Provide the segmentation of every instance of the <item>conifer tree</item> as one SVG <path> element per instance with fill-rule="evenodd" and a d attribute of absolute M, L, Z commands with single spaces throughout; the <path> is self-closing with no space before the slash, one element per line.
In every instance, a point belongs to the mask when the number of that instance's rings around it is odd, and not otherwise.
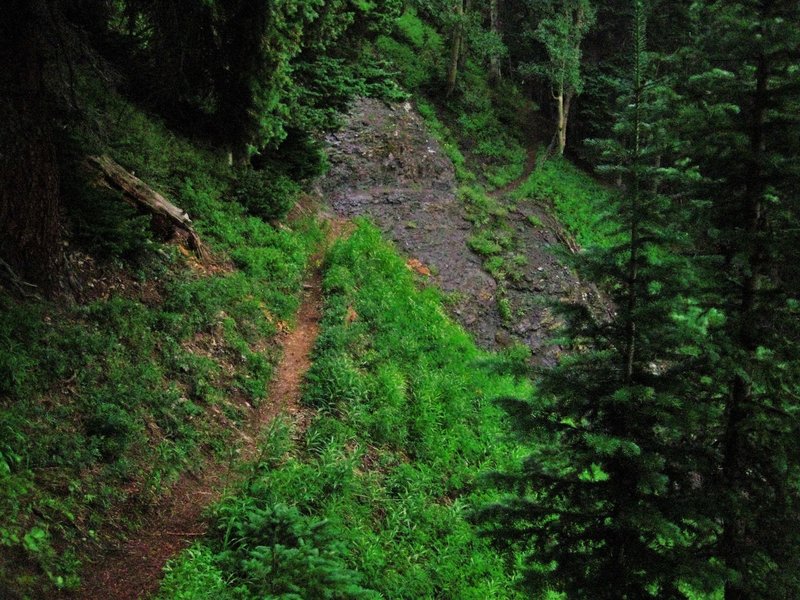
<path fill-rule="evenodd" d="M 707 404 L 694 402 L 703 381 L 695 375 L 700 329 L 686 318 L 686 292 L 693 283 L 687 261 L 679 251 L 684 239 L 677 227 L 676 205 L 658 192 L 658 182 L 680 176 L 680 169 L 663 167 L 660 160 L 673 144 L 662 122 L 663 96 L 668 90 L 648 79 L 648 58 L 645 48 L 645 16 L 641 0 L 634 1 L 633 59 L 614 139 L 599 142 L 608 163 L 605 170 L 619 174 L 626 186 L 610 216 L 621 224 L 615 243 L 608 249 L 590 248 L 577 258 L 576 268 L 587 278 L 601 283 L 616 311 L 612 319 L 598 320 L 579 304 L 565 308 L 565 342 L 572 352 L 555 367 L 542 374 L 533 400 L 506 401 L 521 432 L 534 449 L 517 471 L 497 476 L 497 481 L 517 495 L 487 508 L 480 514 L 491 535 L 503 541 L 526 545 L 530 553 L 526 582 L 531 591 L 554 587 L 568 593 L 568 598 L 684 598 L 678 587 L 685 583 L 712 590 L 720 581 L 702 551 L 714 526 L 696 500 L 695 472 L 708 462 L 707 453 L 694 440 L 714 414 Z"/>
<path fill-rule="evenodd" d="M 800 598 L 800 392 L 799 305 L 800 283 L 797 268 L 800 251 L 797 221 L 800 210 L 800 43 L 800 4 L 788 0 L 696 3 L 694 13 L 699 42 L 688 57 L 695 70 L 685 89 L 689 101 L 681 117 L 691 138 L 690 152 L 704 177 L 696 195 L 703 200 L 696 220 L 703 225 L 696 244 L 718 259 L 706 272 L 707 294 L 726 320 L 710 339 L 719 356 L 714 365 L 718 387 L 715 399 L 724 408 L 724 416 L 707 441 L 719 452 L 717 468 L 709 474 L 707 493 L 714 495 L 721 524 L 715 555 L 728 567 L 725 599 Z"/>

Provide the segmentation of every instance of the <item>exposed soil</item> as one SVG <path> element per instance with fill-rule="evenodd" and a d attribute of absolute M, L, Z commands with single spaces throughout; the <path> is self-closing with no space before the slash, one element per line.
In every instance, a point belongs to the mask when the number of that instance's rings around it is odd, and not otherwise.
<path fill-rule="evenodd" d="M 557 349 L 545 344 L 555 321 L 546 306 L 554 301 L 585 296 L 586 291 L 571 271 L 562 265 L 551 250 L 564 241 L 558 226 L 542 207 L 532 203 L 520 203 L 507 219 L 518 253 L 525 257 L 527 263 L 518 267 L 516 277 L 508 283 L 507 297 L 511 308 L 511 319 L 504 319 L 498 309 L 498 292 L 496 282 L 482 267 L 483 259 L 468 248 L 467 241 L 474 231 L 457 196 L 457 182 L 452 164 L 410 103 L 389 105 L 378 100 L 362 99 L 355 102 L 341 130 L 326 137 L 331 171 L 318 181 L 318 193 L 342 216 L 369 216 L 403 253 L 418 260 L 432 271 L 432 281 L 453 297 L 451 312 L 473 335 L 481 346 L 492 349 L 506 346 L 517 340 L 529 345 L 540 363 L 552 363 Z M 498 197 L 510 194 L 524 181 L 535 165 L 535 154 L 530 152 L 524 176 L 494 193 Z"/>
<path fill-rule="evenodd" d="M 91 600 L 131 600 L 148 597 L 157 591 L 164 566 L 168 559 L 187 547 L 206 532 L 208 523 L 203 514 L 207 507 L 221 498 L 226 488 L 237 480 L 237 472 L 231 463 L 210 461 L 200 472 L 185 474 L 157 504 L 151 508 L 142 525 L 133 537 L 112 553 L 98 558 L 93 564 L 87 564 L 82 589 L 62 597 Z M 309 419 L 300 404 L 302 380 L 311 363 L 310 355 L 318 334 L 322 310 L 321 251 L 312 260 L 310 275 L 304 287 L 303 299 L 297 317 L 297 326 L 282 337 L 283 355 L 270 388 L 268 400 L 250 414 L 246 424 L 241 430 L 241 443 L 237 450 L 237 461 L 253 460 L 256 456 L 260 434 L 278 415 L 286 415 L 302 429 Z M 334 222 L 331 235 L 339 235 L 342 224 Z"/>

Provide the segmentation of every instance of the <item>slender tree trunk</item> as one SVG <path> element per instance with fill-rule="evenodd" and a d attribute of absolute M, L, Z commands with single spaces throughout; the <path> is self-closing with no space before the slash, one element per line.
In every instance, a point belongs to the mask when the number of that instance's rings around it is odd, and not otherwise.
<path fill-rule="evenodd" d="M 63 252 L 60 244 L 61 224 L 58 164 L 53 136 L 52 115 L 48 107 L 48 96 L 44 80 L 45 60 L 42 47 L 48 21 L 46 0 L 7 0 L 0 9 L 0 107 L 3 117 L 0 127 L 0 257 L 21 277 L 38 284 L 47 290 L 54 289 Z"/>
<path fill-rule="evenodd" d="M 769 69 L 766 57 L 762 54 L 758 59 L 750 136 L 750 146 L 752 154 L 752 164 L 745 186 L 744 198 L 748 249 L 745 257 L 746 261 L 737 312 L 738 329 L 735 338 L 736 345 L 744 352 L 747 358 L 737 366 L 745 372 L 733 376 L 727 411 L 727 420 L 724 442 L 723 481 L 730 496 L 725 511 L 723 530 L 720 550 L 727 566 L 741 572 L 740 568 L 745 550 L 745 544 L 743 527 L 736 508 L 741 494 L 741 475 L 745 466 L 743 462 L 744 426 L 752 400 L 752 389 L 748 372 L 755 359 L 758 342 L 756 300 L 760 277 L 765 270 L 764 260 L 757 243 L 762 227 L 762 201 L 765 185 L 763 174 L 764 136 L 764 119 L 768 104 L 768 91 Z M 725 600 L 745 600 L 751 597 L 737 582 L 727 581 L 725 588 Z"/>
<path fill-rule="evenodd" d="M 455 10 L 458 21 L 454 29 L 449 66 L 448 69 L 446 93 L 446 97 L 451 96 L 455 89 L 457 78 L 463 40 L 463 23 L 464 7 L 463 0 L 456 0 Z"/>
<path fill-rule="evenodd" d="M 561 92 L 554 96 L 556 102 L 557 112 L 557 124 L 554 142 L 557 147 L 558 153 L 559 155 L 563 155 L 564 147 L 562 144 L 562 131 L 564 116 L 564 99 L 563 92 Z M 551 143 L 551 148 L 555 144 Z"/>
<path fill-rule="evenodd" d="M 557 129 L 558 154 L 563 156 L 567 141 L 567 131 L 571 101 L 573 96 L 572 92 L 564 92 L 563 87 L 555 97 L 557 105 L 558 114 Z"/>
<path fill-rule="evenodd" d="M 462 19 L 461 34 L 461 40 L 459 52 L 458 72 L 464 72 L 465 68 L 468 50 L 466 32 L 466 26 Z M 472 0 L 463 0 L 463 10 L 462 17 L 466 17 L 470 15 L 472 10 Z"/>
<path fill-rule="evenodd" d="M 490 0 L 490 27 L 492 32 L 499 38 L 501 37 L 499 18 L 499 0 Z M 491 78 L 495 81 L 501 80 L 501 71 L 500 58 L 497 56 L 492 56 L 490 63 L 490 72 Z"/>

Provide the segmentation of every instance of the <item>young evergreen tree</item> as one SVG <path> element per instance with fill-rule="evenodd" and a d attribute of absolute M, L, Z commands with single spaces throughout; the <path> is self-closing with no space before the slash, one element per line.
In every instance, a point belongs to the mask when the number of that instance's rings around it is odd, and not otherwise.
<path fill-rule="evenodd" d="M 572 352 L 540 378 L 533 400 L 506 401 L 522 433 L 534 449 L 517 471 L 496 476 L 498 481 L 517 495 L 483 510 L 481 518 L 498 540 L 527 545 L 530 552 L 526 583 L 532 591 L 553 587 L 568 593 L 568 597 L 600 599 L 682 598 L 681 584 L 711 590 L 721 582 L 702 551 L 715 527 L 698 501 L 696 473 L 707 465 L 708 454 L 695 440 L 713 415 L 713 405 L 694 402 L 705 382 L 696 376 L 700 328 L 687 318 L 686 291 L 693 285 L 692 273 L 680 249 L 685 237 L 677 228 L 676 205 L 658 192 L 659 182 L 680 176 L 679 169 L 660 166 L 673 144 L 662 122 L 664 88 L 647 79 L 648 57 L 645 48 L 645 16 L 641 0 L 634 1 L 633 59 L 614 139 L 599 142 L 609 163 L 604 169 L 621 175 L 625 187 L 610 217 L 621 223 L 617 238 L 609 249 L 589 248 L 576 259 L 579 273 L 601 284 L 617 312 L 611 319 L 599 321 L 582 305 L 566 307 L 565 340 Z"/>
<path fill-rule="evenodd" d="M 707 442 L 719 451 L 718 466 L 709 479 L 719 509 L 722 526 L 715 553 L 728 569 L 725 599 L 800 598 L 800 452 L 800 318 L 800 282 L 796 266 L 800 260 L 800 160 L 800 4 L 790 0 L 696 3 L 694 14 L 699 43 L 688 55 L 697 74 L 687 80 L 686 93 L 691 100 L 682 116 L 692 143 L 689 151 L 705 177 L 697 195 L 704 200 L 697 219 L 703 226 L 696 243 L 718 259 L 706 273 L 707 292 L 726 321 L 711 338 L 719 356 L 714 365 L 719 386 L 715 400 L 724 407 L 724 417 Z"/>

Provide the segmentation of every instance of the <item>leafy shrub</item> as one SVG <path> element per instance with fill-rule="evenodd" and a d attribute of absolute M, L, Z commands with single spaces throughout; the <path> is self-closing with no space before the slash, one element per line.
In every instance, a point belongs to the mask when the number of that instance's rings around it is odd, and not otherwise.
<path fill-rule="evenodd" d="M 252 500 L 236 500 L 222 504 L 216 511 L 216 532 L 223 539 L 218 561 L 224 571 L 234 575 L 233 588 L 247 592 L 249 598 L 275 597 L 279 598 L 360 599 L 378 598 L 377 594 L 360 586 L 360 576 L 345 564 L 343 546 L 326 522 L 302 516 L 296 508 L 280 504 L 262 507 Z"/>
<path fill-rule="evenodd" d="M 371 44 L 367 44 L 357 67 L 357 74 L 364 82 L 364 96 L 381 99 L 387 102 L 398 102 L 408 100 L 411 96 L 398 85 L 399 72 L 390 61 L 378 56 L 376 51 Z"/>
<path fill-rule="evenodd" d="M 130 414 L 116 405 L 108 402 L 101 402 L 95 406 L 86 423 L 86 431 L 88 435 L 98 438 L 99 448 L 104 460 L 109 461 L 119 458 L 129 446 L 131 439 L 136 428 Z"/>
<path fill-rule="evenodd" d="M 300 190 L 298 184 L 284 175 L 276 175 L 269 171 L 258 171 L 251 168 L 244 168 L 239 171 L 233 187 L 232 194 L 233 198 L 248 210 L 250 214 L 267 220 L 280 219 L 284 217 L 294 205 Z"/>
<path fill-rule="evenodd" d="M 198 545 L 187 550 L 179 560 L 170 561 L 164 569 L 165 575 L 161 585 L 159 597 L 171 600 L 226 600 L 233 597 L 232 593 L 228 587 L 228 581 L 222 570 L 216 563 L 216 556 L 209 547 Z"/>

